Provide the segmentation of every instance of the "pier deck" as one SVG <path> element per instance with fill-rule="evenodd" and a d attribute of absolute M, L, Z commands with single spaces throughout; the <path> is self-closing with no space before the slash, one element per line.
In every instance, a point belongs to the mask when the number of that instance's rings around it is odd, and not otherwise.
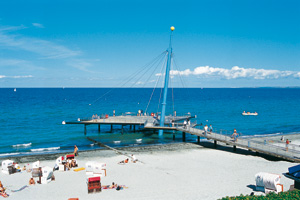
<path fill-rule="evenodd" d="M 227 145 L 232 145 L 235 150 L 237 146 L 238 147 L 249 150 L 259 153 L 261 153 L 269 155 L 283 159 L 295 162 L 300 162 L 300 147 L 296 145 L 289 145 L 288 151 L 286 150 L 285 146 L 284 142 L 282 145 L 269 144 L 267 140 L 262 140 L 264 139 L 259 140 L 258 138 L 243 138 L 239 137 L 237 141 L 235 141 L 232 139 L 231 135 L 227 135 L 215 133 L 214 132 L 210 133 L 204 134 L 204 131 L 200 129 L 189 127 L 185 128 L 181 127 L 177 127 L 176 131 L 180 131 L 186 133 L 187 133 L 201 137 L 214 140 L 216 145 L 218 141 Z"/>
<path fill-rule="evenodd" d="M 223 143 L 225 145 L 229 145 L 233 146 L 234 151 L 238 147 L 252 151 L 269 155 L 291 161 L 296 162 L 300 162 L 300 146 L 296 145 L 289 144 L 288 152 L 285 147 L 285 143 L 278 144 L 270 143 L 266 140 L 261 138 L 256 137 L 248 138 L 239 137 L 237 141 L 233 141 L 231 135 L 219 133 L 214 132 L 205 134 L 203 130 L 196 128 L 192 126 L 188 126 L 184 129 L 183 124 L 178 122 L 196 117 L 194 116 L 166 116 L 165 121 L 165 126 L 159 126 L 159 121 L 152 116 L 110 116 L 112 117 L 84 120 L 72 122 L 63 122 L 63 124 L 84 124 L 84 134 L 86 135 L 87 131 L 86 126 L 93 124 L 98 124 L 98 132 L 100 133 L 100 124 L 111 125 L 111 130 L 113 125 L 122 125 L 122 134 L 123 132 L 123 126 L 129 125 L 134 127 L 133 128 L 135 132 L 135 126 L 138 125 L 143 129 L 154 130 L 169 130 L 178 131 L 183 133 L 183 141 L 185 141 L 185 137 L 186 133 L 198 136 L 198 142 L 200 142 L 200 137 L 202 137 L 213 140 L 216 147 L 217 142 Z"/>

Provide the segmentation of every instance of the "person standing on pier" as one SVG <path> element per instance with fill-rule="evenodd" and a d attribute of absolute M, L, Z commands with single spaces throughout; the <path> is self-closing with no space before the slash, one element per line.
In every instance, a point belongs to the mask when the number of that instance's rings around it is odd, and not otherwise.
<path fill-rule="evenodd" d="M 209 126 L 205 125 L 204 128 L 205 135 L 207 135 L 208 127 Z"/>
<path fill-rule="evenodd" d="M 211 134 L 213 130 L 213 129 L 212 125 L 210 124 L 209 130 Z"/>
<path fill-rule="evenodd" d="M 115 118 L 115 110 L 113 110 L 113 115 Z"/>
<path fill-rule="evenodd" d="M 287 138 L 286 143 L 286 151 L 288 151 L 288 146 L 290 142 Z"/>
<path fill-rule="evenodd" d="M 186 119 L 185 121 L 184 119 L 183 128 L 186 129 L 187 123 Z"/>
<path fill-rule="evenodd" d="M 237 142 L 238 132 L 237 134 L 236 129 L 234 129 L 234 133 L 232 135 L 233 140 L 234 138 L 234 142 Z"/>

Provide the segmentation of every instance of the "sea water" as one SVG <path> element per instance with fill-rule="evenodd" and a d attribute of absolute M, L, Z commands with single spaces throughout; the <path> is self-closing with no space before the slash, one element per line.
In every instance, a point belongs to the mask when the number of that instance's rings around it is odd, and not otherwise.
<path fill-rule="evenodd" d="M 36 154 L 42 154 L 71 151 L 76 144 L 80 150 L 90 150 L 100 148 L 85 137 L 83 125 L 63 125 L 61 121 L 75 121 L 79 118 L 90 118 L 96 114 L 100 116 L 107 114 L 112 116 L 114 109 L 117 116 L 127 112 L 131 112 L 137 114 L 139 109 L 150 114 L 160 112 L 161 108 L 161 89 L 145 88 L 24 88 L 17 88 L 16 92 L 11 88 L 0 88 L 0 157 Z M 283 134 L 300 133 L 300 88 L 224 88 L 220 89 L 194 88 L 177 88 L 168 90 L 167 115 L 172 114 L 175 110 L 178 115 L 185 115 L 189 113 L 198 117 L 192 123 L 212 125 L 214 130 L 227 134 L 231 134 L 234 128 L 244 136 L 272 134 Z M 173 132 L 165 133 L 162 139 L 152 131 L 138 131 L 140 127 L 136 126 L 137 131 L 133 133 L 128 125 L 124 127 L 124 134 L 121 134 L 121 126 L 114 125 L 112 133 L 109 125 L 101 125 L 101 133 L 98 134 L 98 125 L 89 125 L 87 129 L 87 135 L 110 146 L 116 147 L 123 146 L 138 146 L 142 145 L 181 142 L 181 133 L 175 133 L 177 138 L 173 142 Z M 243 116 L 242 111 L 251 112 L 257 112 L 258 116 Z M 187 142 L 196 142 L 196 137 L 187 134 Z"/>

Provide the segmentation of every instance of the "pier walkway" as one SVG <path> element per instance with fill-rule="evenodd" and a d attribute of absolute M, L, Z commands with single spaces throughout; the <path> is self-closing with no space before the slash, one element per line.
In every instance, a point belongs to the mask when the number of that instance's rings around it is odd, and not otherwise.
<path fill-rule="evenodd" d="M 261 153 L 269 155 L 287 160 L 295 162 L 300 162 L 300 147 L 297 145 L 293 145 L 289 144 L 288 148 L 288 152 L 285 147 L 285 143 L 284 143 L 277 145 L 269 143 L 269 141 L 262 138 L 247 138 L 239 137 L 237 141 L 234 141 L 231 135 L 227 135 L 213 132 L 211 133 L 207 132 L 206 135 L 203 130 L 195 128 L 189 127 L 185 128 L 181 127 L 177 127 L 176 130 L 179 131 L 183 132 L 183 134 L 185 138 L 185 133 L 187 133 L 198 136 L 198 142 L 200 142 L 200 137 L 203 137 L 209 139 L 214 140 L 215 147 L 217 145 L 217 141 L 227 145 L 232 145 L 235 151 L 237 146 L 238 147 L 259 153 Z"/>
<path fill-rule="evenodd" d="M 98 124 L 98 131 L 100 134 L 100 125 L 111 125 L 111 130 L 113 129 L 113 125 L 122 125 L 122 135 L 123 133 L 123 126 L 130 125 L 130 131 L 133 125 L 133 129 L 134 133 L 137 125 L 141 128 L 155 131 L 158 130 L 166 130 L 173 131 L 173 138 L 175 139 L 174 131 L 182 132 L 183 140 L 184 142 L 186 137 L 186 133 L 193 135 L 198 136 L 198 142 L 200 142 L 200 137 L 209 139 L 210 140 L 214 140 L 214 144 L 216 148 L 218 141 L 222 145 L 228 145 L 233 146 L 233 150 L 235 151 L 237 147 L 249 150 L 257 153 L 261 153 L 269 155 L 291 161 L 296 162 L 300 162 L 300 146 L 298 145 L 289 144 L 288 151 L 286 149 L 284 142 L 279 142 L 277 143 L 271 142 L 271 137 L 264 138 L 260 137 L 238 137 L 238 141 L 234 141 L 231 135 L 221 131 L 220 133 L 214 132 L 205 134 L 203 129 L 195 128 L 196 124 L 188 126 L 184 129 L 183 124 L 178 121 L 188 120 L 197 116 L 192 116 L 189 115 L 185 116 L 166 116 L 164 126 L 159 126 L 159 121 L 152 116 L 112 116 L 103 118 L 91 119 L 84 119 L 73 122 L 67 122 L 63 121 L 63 124 L 84 124 L 84 134 L 86 135 L 87 131 L 86 127 L 87 125 Z"/>

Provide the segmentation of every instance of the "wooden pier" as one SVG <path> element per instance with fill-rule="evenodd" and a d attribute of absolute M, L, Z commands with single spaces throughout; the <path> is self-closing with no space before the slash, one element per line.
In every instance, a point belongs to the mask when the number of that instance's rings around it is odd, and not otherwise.
<path fill-rule="evenodd" d="M 130 126 L 130 130 L 134 132 L 136 131 L 136 124 L 144 130 L 153 130 L 154 132 L 157 130 L 166 130 L 173 131 L 173 139 L 175 139 L 174 131 L 182 132 L 182 140 L 185 141 L 187 133 L 198 137 L 197 139 L 200 143 L 200 137 L 209 139 L 214 141 L 215 148 L 218 144 L 221 145 L 228 145 L 232 146 L 235 152 L 237 147 L 258 153 L 262 153 L 268 155 L 295 162 L 300 162 L 300 146 L 292 145 L 288 145 L 290 146 L 288 150 L 285 147 L 283 142 L 281 146 L 270 144 L 265 140 L 260 139 L 256 137 L 251 138 L 247 138 L 239 137 L 237 141 L 234 141 L 231 135 L 213 132 L 212 133 L 208 132 L 205 134 L 204 130 L 196 128 L 192 125 L 184 128 L 183 123 L 178 123 L 180 121 L 188 120 L 197 116 L 166 116 L 164 126 L 160 126 L 159 121 L 152 116 L 112 116 L 112 117 L 93 119 L 85 120 L 81 120 L 73 122 L 63 122 L 63 124 L 84 124 L 84 134 L 87 135 L 87 125 L 98 125 L 98 132 L 101 133 L 100 125 L 110 125 L 112 131 L 114 125 L 122 125 L 122 135 L 123 133 L 123 126 Z"/>
<path fill-rule="evenodd" d="M 114 125 L 118 125 L 122 126 L 122 134 L 124 126 L 128 126 L 133 127 L 133 132 L 137 131 L 136 130 L 136 125 L 145 129 L 160 130 L 164 129 L 173 130 L 177 130 L 174 126 L 176 122 L 176 126 L 181 125 L 183 124 L 181 123 L 177 123 L 180 121 L 187 120 L 197 117 L 195 116 L 189 116 L 191 115 L 183 116 L 166 116 L 165 119 L 164 127 L 160 127 L 158 126 L 159 122 L 159 120 L 158 120 L 152 116 L 145 115 L 139 116 L 126 116 L 120 115 L 122 116 L 108 116 L 104 118 L 88 119 L 83 119 L 76 121 L 67 122 L 63 121 L 62 124 L 80 124 L 84 125 L 84 133 L 86 136 L 87 132 L 87 126 L 90 125 L 98 125 L 98 131 L 100 134 L 101 130 L 101 125 L 109 125 L 111 126 L 111 130 L 112 132 L 113 128 Z"/>
<path fill-rule="evenodd" d="M 248 138 L 239 138 L 235 142 L 231 136 L 232 135 L 227 135 L 215 133 L 214 132 L 210 133 L 210 132 L 205 133 L 203 130 L 195 128 L 189 127 L 185 128 L 183 127 L 179 127 L 175 130 L 185 133 L 187 133 L 198 136 L 198 141 L 200 137 L 203 137 L 209 139 L 214 140 L 214 144 L 216 148 L 218 142 L 223 144 L 224 145 L 229 145 L 233 146 L 233 149 L 235 152 L 237 147 L 244 149 L 246 149 L 257 153 L 261 153 L 272 156 L 287 160 L 294 162 L 300 162 L 300 147 L 296 145 L 289 145 L 288 149 L 286 149 L 286 147 L 274 145 L 275 144 L 270 144 L 265 140 L 260 140 L 257 138 L 253 139 L 253 138 L 246 139 Z M 185 140 L 184 137 L 183 140 Z"/>

